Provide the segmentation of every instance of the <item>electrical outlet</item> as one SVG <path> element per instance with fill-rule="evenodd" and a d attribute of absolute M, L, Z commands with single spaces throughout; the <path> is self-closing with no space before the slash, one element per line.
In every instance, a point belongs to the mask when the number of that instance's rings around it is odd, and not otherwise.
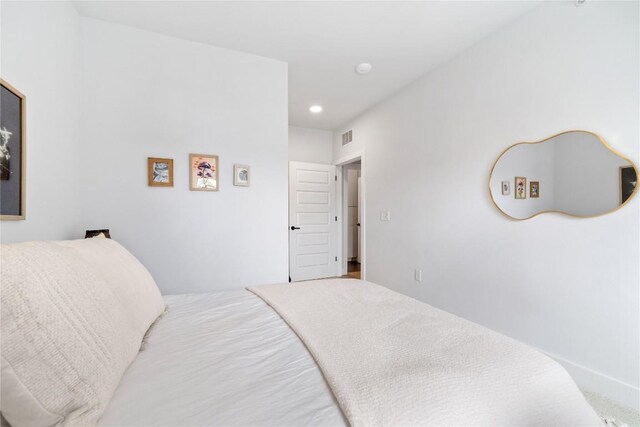
<path fill-rule="evenodd" d="M 414 277 L 415 281 L 420 282 L 422 282 L 422 270 L 420 269 L 415 269 L 414 272 Z"/>

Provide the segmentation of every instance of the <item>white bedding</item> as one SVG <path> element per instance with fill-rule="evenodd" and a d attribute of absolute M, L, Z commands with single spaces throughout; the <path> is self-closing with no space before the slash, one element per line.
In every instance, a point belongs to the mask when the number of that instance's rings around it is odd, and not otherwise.
<path fill-rule="evenodd" d="M 165 296 L 168 311 L 154 327 L 149 336 L 147 346 L 128 368 L 99 424 L 105 426 L 267 425 L 346 425 L 345 420 L 319 369 L 300 340 L 272 309 L 249 291 L 238 291 L 210 294 Z"/>
<path fill-rule="evenodd" d="M 0 266 L 1 320 L 0 339 L 1 355 L 0 390 L 3 417 L 14 426 L 91 426 L 98 421 L 125 371 L 137 356 L 145 333 L 165 308 L 162 296 L 151 275 L 135 257 L 115 241 L 103 237 L 68 241 L 39 241 L 0 245 Z"/>
<path fill-rule="evenodd" d="M 261 299 L 247 290 L 209 294 L 165 296 L 168 311 L 151 330 L 146 347 L 129 366 L 99 424 L 103 426 L 241 426 L 303 426 L 315 425 L 336 426 L 349 424 L 324 378 L 329 378 L 342 408 L 354 425 L 599 425 L 598 419 L 564 370 L 546 357 L 499 334 L 384 289 L 345 280 L 326 280 L 294 285 L 285 284 L 259 287 L 252 290 L 268 300 L 305 340 L 307 347 L 278 314 Z M 307 346 L 323 368 L 325 377 L 309 352 Z M 374 354 L 364 349 L 377 348 Z"/>
<path fill-rule="evenodd" d="M 328 279 L 295 284 L 278 284 L 255 287 L 249 289 L 270 304 L 300 337 L 320 367 L 348 421 L 353 426 L 598 426 L 602 423 L 565 370 L 550 358 L 501 334 L 375 284 L 359 280 Z"/>

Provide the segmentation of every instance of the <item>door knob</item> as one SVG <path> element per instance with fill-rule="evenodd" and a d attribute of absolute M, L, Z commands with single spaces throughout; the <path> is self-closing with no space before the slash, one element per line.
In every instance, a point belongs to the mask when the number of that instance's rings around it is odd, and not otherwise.
<path fill-rule="evenodd" d="M 300 227 L 291 226 L 290 228 L 292 231 L 298 229 L 300 229 Z"/>
<path fill-rule="evenodd" d="M 362 225 L 359 223 L 355 224 L 359 227 Z"/>

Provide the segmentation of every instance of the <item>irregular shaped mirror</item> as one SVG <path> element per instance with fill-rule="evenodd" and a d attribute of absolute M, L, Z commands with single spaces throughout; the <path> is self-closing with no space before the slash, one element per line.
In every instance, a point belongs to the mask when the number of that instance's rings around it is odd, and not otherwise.
<path fill-rule="evenodd" d="M 527 219 L 544 212 L 558 212 L 580 217 L 598 216 L 615 210 L 630 201 L 637 191 L 637 170 L 632 161 L 616 152 L 599 135 L 585 131 L 568 131 L 538 142 L 527 142 L 515 144 L 504 151 L 495 163 L 491 172 L 489 185 L 492 199 L 500 211 L 515 219 Z"/>

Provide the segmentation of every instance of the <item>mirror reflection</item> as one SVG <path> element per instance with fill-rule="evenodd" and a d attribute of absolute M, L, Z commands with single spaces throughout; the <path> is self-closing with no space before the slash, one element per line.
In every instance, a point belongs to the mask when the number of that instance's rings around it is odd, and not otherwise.
<path fill-rule="evenodd" d="M 493 201 L 502 212 L 515 219 L 526 219 L 545 212 L 560 212 L 579 217 L 598 216 L 614 210 L 626 203 L 634 196 L 637 190 L 637 171 L 631 161 L 613 151 L 600 136 L 586 131 L 568 131 L 539 142 L 516 144 L 505 151 L 495 163 L 490 178 L 490 190 Z"/>

